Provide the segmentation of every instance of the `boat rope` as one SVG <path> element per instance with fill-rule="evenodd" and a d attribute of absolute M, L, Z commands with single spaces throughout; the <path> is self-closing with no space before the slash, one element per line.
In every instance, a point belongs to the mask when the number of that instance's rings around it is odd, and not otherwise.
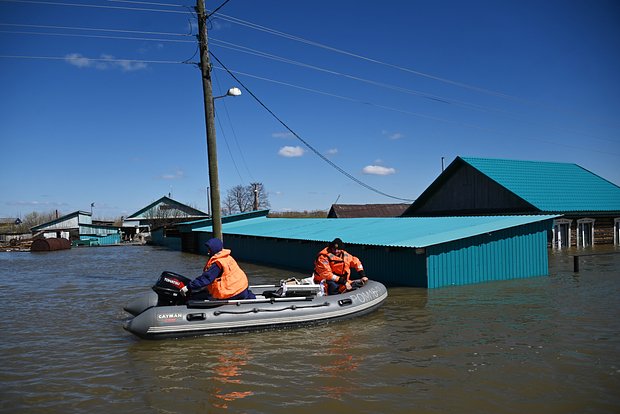
<path fill-rule="evenodd" d="M 217 316 L 224 314 L 230 314 L 235 315 L 251 313 L 268 312 L 277 312 L 287 310 L 292 310 L 308 308 L 314 308 L 326 306 L 330 306 L 328 302 L 323 302 L 325 303 L 319 304 L 302 306 L 292 305 L 287 307 L 276 309 L 272 309 L 254 308 L 249 310 L 243 311 L 214 311 L 212 315 Z"/>

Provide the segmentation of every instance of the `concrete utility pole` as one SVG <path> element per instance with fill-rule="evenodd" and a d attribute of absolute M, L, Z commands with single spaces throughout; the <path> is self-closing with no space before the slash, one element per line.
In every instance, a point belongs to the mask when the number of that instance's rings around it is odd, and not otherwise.
<path fill-rule="evenodd" d="M 196 9 L 198 20 L 198 25 L 199 31 L 198 35 L 200 51 L 200 67 L 202 75 L 203 93 L 204 106 L 205 110 L 206 130 L 207 150 L 209 173 L 210 190 L 212 210 L 212 218 L 213 236 L 223 240 L 221 216 L 221 204 L 220 199 L 216 139 L 216 132 L 214 120 L 214 103 L 212 91 L 211 74 L 211 68 L 208 48 L 207 19 L 205 9 L 204 0 L 197 0 Z"/>

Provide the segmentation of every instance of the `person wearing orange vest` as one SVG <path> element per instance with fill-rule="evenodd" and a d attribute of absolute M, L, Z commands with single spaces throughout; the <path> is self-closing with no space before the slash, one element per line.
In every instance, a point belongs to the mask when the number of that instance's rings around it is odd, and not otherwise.
<path fill-rule="evenodd" d="M 203 274 L 190 282 L 188 286 L 185 286 L 180 290 L 183 295 L 190 293 L 193 299 L 212 299 L 216 300 L 233 299 L 256 299 L 255 295 L 248 288 L 248 280 L 246 275 L 231 255 L 230 249 L 223 249 L 223 245 L 222 241 L 216 238 L 212 238 L 205 243 L 208 249 L 208 254 L 210 257 L 203 269 Z"/>
<path fill-rule="evenodd" d="M 327 293 L 331 295 L 345 292 L 354 288 L 364 285 L 368 280 L 365 274 L 361 261 L 356 257 L 350 254 L 344 250 L 344 244 L 340 238 L 335 238 L 329 245 L 319 252 L 315 260 L 313 278 L 315 283 L 325 282 L 327 286 Z M 351 268 L 355 269 L 361 278 L 357 280 L 351 280 Z"/>

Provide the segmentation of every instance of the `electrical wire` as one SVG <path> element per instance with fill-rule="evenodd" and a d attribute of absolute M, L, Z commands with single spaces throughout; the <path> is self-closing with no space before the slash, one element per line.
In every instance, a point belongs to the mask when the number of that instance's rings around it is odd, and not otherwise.
<path fill-rule="evenodd" d="M 46 33 L 27 31 L 16 31 L 0 30 L 0 33 L 15 34 L 41 35 L 46 36 L 74 37 L 83 38 L 113 39 L 120 40 L 128 40 L 151 41 L 163 42 L 184 43 L 195 43 L 195 40 L 164 39 L 160 38 L 131 37 L 125 36 L 114 36 L 85 34 L 69 33 L 60 33 L 46 32 Z"/>
<path fill-rule="evenodd" d="M 591 122 L 599 123 L 600 122 L 585 114 L 579 113 L 569 108 L 554 107 L 546 104 L 530 100 L 466 83 L 452 80 L 391 63 L 382 61 L 310 40 L 251 22 L 221 13 L 216 17 L 229 22 L 273 35 L 347 56 L 387 67 L 429 79 L 466 89 L 518 103 L 524 105 L 538 108 L 558 113 L 576 115 Z"/>
<path fill-rule="evenodd" d="M 100 62 L 109 62 L 132 63 L 142 63 L 165 64 L 186 64 L 189 62 L 179 61 L 148 60 L 127 59 L 109 58 L 92 58 L 80 57 L 80 59 L 85 61 Z M 11 59 L 22 59 L 45 60 L 65 60 L 63 61 L 69 60 L 67 56 L 60 57 L 56 56 L 41 56 L 7 55 L 0 55 L 0 58 Z"/>
<path fill-rule="evenodd" d="M 257 97 L 252 91 L 248 89 L 244 83 L 240 80 L 209 50 L 209 53 L 229 74 L 236 81 L 256 100 L 258 104 L 264 108 L 275 119 L 301 142 L 320 158 L 342 174 L 363 187 L 369 190 L 386 197 L 403 201 L 413 201 L 413 199 L 400 198 L 381 191 L 373 187 L 358 179 L 337 165 L 322 154 L 302 138 L 283 121 Z"/>
<path fill-rule="evenodd" d="M 209 18 L 216 13 L 230 1 L 231 0 L 225 0 L 223 3 L 206 16 L 208 20 L 208 18 Z"/>
<path fill-rule="evenodd" d="M 226 100 L 220 100 L 221 104 L 224 108 L 230 129 L 232 132 L 236 147 L 246 171 L 248 174 L 252 182 L 256 181 L 251 173 L 245 158 L 243 150 L 239 143 L 235 130 L 234 125 L 231 119 L 230 114 L 227 108 Z M 221 85 L 217 76 L 213 76 L 216 82 L 219 90 L 222 91 Z M 239 173 L 240 177 L 241 179 L 241 175 Z M 232 152 L 231 155 L 232 158 Z"/>
<path fill-rule="evenodd" d="M 369 106 L 375 107 L 381 109 L 400 113 L 434 121 L 444 123 L 460 126 L 481 131 L 493 133 L 502 136 L 508 135 L 503 131 L 468 123 L 464 123 L 415 112 L 364 101 L 353 98 L 288 83 L 243 72 L 230 70 L 214 66 L 215 69 L 222 70 L 244 76 L 306 91 L 336 98 Z M 557 146 L 559 146 L 616 156 L 620 156 L 620 154 L 596 149 L 591 146 L 585 147 L 567 144 L 560 142 L 555 142 L 544 139 L 536 138 L 525 138 L 518 136 L 518 138 L 535 142 L 539 142 Z"/>
<path fill-rule="evenodd" d="M 471 109 L 486 111 L 491 111 L 506 112 L 500 109 L 487 107 L 480 105 L 456 100 L 398 86 L 376 81 L 337 71 L 320 67 L 286 58 L 243 46 L 210 37 L 210 43 L 219 47 L 237 51 L 269 59 L 280 62 L 298 66 L 313 70 L 338 76 L 384 88 L 417 96 L 437 102 L 455 105 Z"/>
<path fill-rule="evenodd" d="M 257 24 L 228 15 L 220 13 L 217 17 L 234 24 L 241 25 L 252 29 L 257 30 L 319 48 L 363 60 L 413 74 L 456 86 L 499 97 L 516 101 L 525 101 L 520 98 L 503 93 L 456 81 L 444 78 L 398 65 L 392 64 L 334 47 L 293 35 Z"/>
<path fill-rule="evenodd" d="M 65 3 L 63 2 L 50 2 L 35 0 L 0 0 L 0 2 L 20 3 L 27 4 L 37 4 L 42 5 L 63 6 L 80 7 L 89 8 L 110 9 L 121 10 L 140 11 L 157 12 L 166 13 L 187 14 L 192 14 L 192 11 L 185 11 L 167 10 L 159 9 L 141 8 L 131 7 L 111 6 L 88 4 Z"/>
<path fill-rule="evenodd" d="M 135 1 L 127 0 L 105 0 L 109 2 L 124 3 L 136 4 L 147 5 L 154 5 L 170 7 L 189 7 L 184 5 L 178 4 L 170 4 L 154 2 Z"/>
<path fill-rule="evenodd" d="M 62 30 L 71 30 L 94 31 L 104 32 L 125 33 L 141 34 L 156 35 L 173 36 L 190 37 L 194 37 L 194 34 L 185 34 L 169 32 L 138 31 L 134 30 L 120 29 L 96 28 L 88 27 L 64 26 L 45 25 L 23 24 L 0 23 L 0 26 L 22 27 L 29 28 L 40 28 Z M 31 33 L 29 32 L 22 32 L 25 33 Z"/>

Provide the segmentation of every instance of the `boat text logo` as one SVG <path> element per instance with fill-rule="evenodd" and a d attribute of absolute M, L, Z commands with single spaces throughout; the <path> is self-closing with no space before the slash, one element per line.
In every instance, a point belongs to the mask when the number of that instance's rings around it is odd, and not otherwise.
<path fill-rule="evenodd" d="M 183 283 L 177 280 L 173 279 L 171 279 L 164 277 L 164 281 L 173 285 L 177 287 L 183 287 L 184 285 Z"/>
<path fill-rule="evenodd" d="M 164 314 L 158 314 L 157 317 L 159 320 L 168 321 L 175 321 L 178 319 L 183 317 L 184 316 L 180 313 L 168 313 Z"/>
<path fill-rule="evenodd" d="M 361 293 L 357 293 L 353 295 L 357 300 L 358 301 L 362 303 L 368 302 L 376 299 L 380 297 L 380 290 L 377 288 L 374 288 L 370 289 L 366 292 Z"/>

